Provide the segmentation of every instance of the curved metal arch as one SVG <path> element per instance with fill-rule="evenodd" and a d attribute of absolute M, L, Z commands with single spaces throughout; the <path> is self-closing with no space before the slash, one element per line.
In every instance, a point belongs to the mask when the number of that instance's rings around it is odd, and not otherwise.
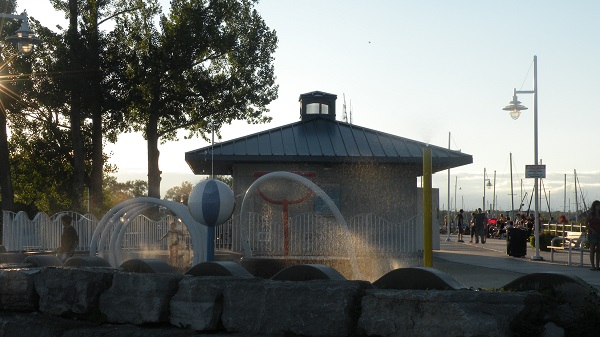
<path fill-rule="evenodd" d="M 109 242 L 109 263 L 114 266 L 120 266 L 122 261 L 120 252 L 121 250 L 122 239 L 128 227 L 132 220 L 144 211 L 152 207 L 152 204 L 136 204 L 133 208 L 129 209 L 123 217 L 115 225 L 115 230 L 112 231 L 111 236 Z"/>
<path fill-rule="evenodd" d="M 168 209 L 181 219 L 190 234 L 190 238 L 193 246 L 193 264 L 197 264 L 204 261 L 206 254 L 206 246 L 207 231 L 206 226 L 200 224 L 192 217 L 187 206 L 173 201 L 147 197 L 140 197 L 127 200 L 117 205 L 108 211 L 100 221 L 94 231 L 90 245 L 90 256 L 100 255 L 104 254 L 98 251 L 107 246 L 105 241 L 109 240 L 108 250 L 111 265 L 116 268 L 117 258 L 120 259 L 120 254 L 114 254 L 115 251 L 119 249 L 122 238 L 119 240 L 120 233 L 127 228 L 128 221 L 133 214 L 141 212 L 141 210 L 155 205 L 162 206 Z M 115 231 L 109 238 L 110 229 L 114 227 Z M 122 216 L 125 221 L 121 221 Z"/>
<path fill-rule="evenodd" d="M 243 200 L 241 208 L 240 225 L 241 230 L 240 233 L 244 251 L 244 255 L 248 257 L 252 256 L 248 240 L 248 228 L 247 224 L 246 199 L 251 193 L 255 191 L 262 182 L 274 178 L 282 178 L 294 181 L 302 184 L 311 189 L 317 197 L 321 198 L 332 212 L 336 220 L 345 228 L 346 238 L 351 243 L 350 233 L 349 229 L 341 213 L 338 208 L 329 196 L 317 185 L 308 179 L 295 173 L 281 171 L 269 173 L 258 178 L 247 190 Z M 352 269 L 355 278 L 360 278 L 360 272 L 357 264 L 355 251 L 353 245 L 347 245 Z"/>

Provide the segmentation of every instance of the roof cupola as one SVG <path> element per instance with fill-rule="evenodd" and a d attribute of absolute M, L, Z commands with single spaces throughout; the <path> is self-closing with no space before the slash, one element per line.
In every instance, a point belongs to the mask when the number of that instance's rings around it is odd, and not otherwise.
<path fill-rule="evenodd" d="M 336 120 L 335 108 L 335 104 L 337 97 L 337 95 L 327 93 L 319 91 L 313 91 L 305 94 L 301 94 L 299 99 L 300 105 L 301 120 L 303 121 L 318 118 L 325 118 L 333 120 Z"/>

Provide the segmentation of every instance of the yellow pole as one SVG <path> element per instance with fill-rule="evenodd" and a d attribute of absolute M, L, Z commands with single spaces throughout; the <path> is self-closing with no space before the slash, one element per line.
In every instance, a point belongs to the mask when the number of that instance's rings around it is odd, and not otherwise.
<path fill-rule="evenodd" d="M 433 267 L 432 258 L 432 163 L 431 148 L 428 146 L 423 149 L 423 204 L 424 248 L 424 267 Z"/>

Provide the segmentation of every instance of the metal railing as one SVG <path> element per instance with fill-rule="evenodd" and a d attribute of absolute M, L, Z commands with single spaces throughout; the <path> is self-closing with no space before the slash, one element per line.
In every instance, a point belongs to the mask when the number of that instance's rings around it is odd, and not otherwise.
<path fill-rule="evenodd" d="M 347 223 L 348 229 L 343 228 L 341 224 L 314 213 L 304 213 L 289 219 L 290 227 L 289 241 L 290 245 L 290 255 L 315 256 L 333 256 L 345 254 L 348 244 L 352 244 L 359 255 L 389 255 L 420 252 L 423 248 L 422 243 L 422 229 L 416 216 L 401 223 L 390 222 L 374 214 L 360 214 L 350 219 Z M 248 225 L 248 242 L 253 255 L 266 255 L 283 256 L 283 224 L 279 222 L 267 221 L 261 214 L 251 213 Z"/>
<path fill-rule="evenodd" d="M 564 232 L 586 232 L 587 230 L 586 226 L 582 223 L 575 223 L 571 222 L 567 224 L 541 224 L 540 227 L 541 231 L 548 232 L 555 236 L 562 236 Z"/>
<path fill-rule="evenodd" d="M 417 216 L 400 223 L 390 222 L 374 214 L 360 214 L 347 221 L 348 230 L 332 219 L 313 213 L 303 213 L 289 220 L 290 228 L 289 233 L 290 255 L 327 256 L 344 255 L 349 244 L 353 245 L 358 254 L 365 255 L 373 254 L 388 255 L 419 252 L 423 250 L 422 229 Z M 3 244 L 7 251 L 51 251 L 59 247 L 62 228 L 60 217 L 66 213 L 73 217 L 73 224 L 79 236 L 78 251 L 89 251 L 93 233 L 99 221 L 92 215 L 83 215 L 72 212 L 61 212 L 50 217 L 43 213 L 38 213 L 31 221 L 24 212 L 15 213 L 3 211 Z M 169 229 L 169 224 L 176 219 L 171 216 L 155 221 L 141 215 L 129 223 L 122 244 L 122 250 L 167 250 L 168 242 L 164 238 Z M 283 255 L 284 245 L 283 226 L 281 222 L 257 213 L 249 213 L 247 219 L 249 247 L 254 255 Z M 241 251 L 240 222 L 238 216 L 215 228 L 215 250 Z M 185 246 L 189 248 L 192 244 L 185 226 L 178 224 L 177 228 L 183 231 Z"/>

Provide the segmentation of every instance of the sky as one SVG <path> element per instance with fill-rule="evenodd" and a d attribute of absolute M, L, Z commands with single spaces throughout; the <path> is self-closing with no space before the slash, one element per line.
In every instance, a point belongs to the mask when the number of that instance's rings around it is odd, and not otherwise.
<path fill-rule="evenodd" d="M 528 205 L 535 179 L 525 178 L 525 166 L 534 164 L 534 141 L 533 94 L 521 94 L 518 98 L 528 109 L 515 121 L 503 109 L 512 98 L 513 90 L 533 90 L 533 57 L 537 54 L 538 74 L 538 157 L 546 167 L 546 179 L 542 180 L 540 210 L 575 211 L 575 172 L 577 172 L 579 209 L 583 208 L 582 195 L 587 206 L 600 197 L 600 156 L 595 153 L 599 145 L 600 105 L 597 93 L 600 86 L 600 45 L 596 39 L 600 27 L 600 2 L 593 0 L 558 1 L 550 0 L 516 0 L 494 1 L 464 0 L 386 0 L 368 1 L 346 0 L 261 0 L 256 8 L 268 26 L 276 31 L 279 41 L 274 63 L 280 96 L 269 105 L 272 122 L 264 125 L 248 125 L 242 121 L 225 126 L 220 130 L 224 141 L 299 121 L 298 99 L 300 94 L 317 90 L 337 94 L 337 118 L 341 121 L 344 98 L 349 111 L 351 106 L 353 124 L 473 155 L 472 164 L 433 174 L 433 188 L 439 188 L 441 208 L 463 208 L 469 210 L 483 206 L 484 189 L 487 210 L 496 199 L 494 209 L 509 210 L 513 199 L 517 209 L 521 199 Z M 210 145 L 201 138 L 161 144 L 160 168 L 162 173 L 161 194 L 184 181 L 198 182 L 203 178 L 192 174 L 184 159 L 185 152 Z M 118 165 L 118 181 L 147 179 L 146 143 L 140 134 L 125 134 L 107 149 L 113 153 L 109 163 Z M 44 0 L 19 0 L 19 10 L 26 9 L 30 15 L 49 27 L 65 20 Z M 488 179 L 493 188 L 485 190 L 484 179 Z M 169 1 L 162 0 L 163 10 L 168 11 Z M 513 193 L 511 197 L 511 153 Z"/>

